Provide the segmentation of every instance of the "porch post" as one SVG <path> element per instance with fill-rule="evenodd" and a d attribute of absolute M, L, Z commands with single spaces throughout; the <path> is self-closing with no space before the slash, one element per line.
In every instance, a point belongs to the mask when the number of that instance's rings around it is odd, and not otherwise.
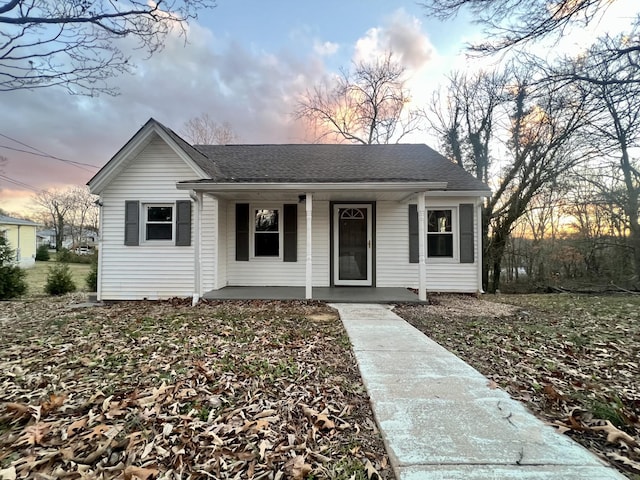
<path fill-rule="evenodd" d="M 426 214 L 425 206 L 425 192 L 420 192 L 418 196 L 418 207 L 417 205 L 418 215 L 419 263 L 419 286 L 418 295 L 420 301 L 426 301 L 427 299 L 426 290 L 427 292 L 426 283 L 426 257 L 425 250 L 426 252 L 425 243 L 426 236 L 425 227 L 425 212 Z"/>
<path fill-rule="evenodd" d="M 192 192 L 192 197 L 195 201 L 196 210 L 194 231 L 195 235 L 194 264 L 194 292 L 192 301 L 192 305 L 196 305 L 200 299 L 201 291 L 201 225 L 203 202 L 203 193 L 198 191 L 199 192 Z"/>
<path fill-rule="evenodd" d="M 306 208 L 306 270 L 305 293 L 305 299 L 312 299 L 312 261 L 313 257 L 312 252 L 312 213 L 313 193 L 306 193 L 306 198 L 305 202 Z"/>

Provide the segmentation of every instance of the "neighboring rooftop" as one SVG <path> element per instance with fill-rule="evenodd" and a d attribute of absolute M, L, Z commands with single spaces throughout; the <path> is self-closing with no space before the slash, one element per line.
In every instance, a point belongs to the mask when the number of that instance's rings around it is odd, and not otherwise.
<path fill-rule="evenodd" d="M 0 224 L 10 225 L 33 226 L 38 226 L 39 224 L 35 222 L 28 220 L 16 218 L 0 214 Z"/>

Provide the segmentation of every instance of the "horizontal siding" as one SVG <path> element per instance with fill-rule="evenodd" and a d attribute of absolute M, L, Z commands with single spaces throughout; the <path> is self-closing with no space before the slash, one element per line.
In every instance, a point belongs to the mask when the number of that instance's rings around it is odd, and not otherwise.
<path fill-rule="evenodd" d="M 227 202 L 223 200 L 218 200 L 218 223 L 217 221 L 218 230 L 217 247 L 219 254 L 216 259 L 216 270 L 217 268 L 216 282 L 214 288 L 222 288 L 227 285 L 227 233 L 227 207 Z"/>
<path fill-rule="evenodd" d="M 376 283 L 378 287 L 418 287 L 418 274 L 419 268 L 417 263 L 409 263 L 408 218 L 408 205 L 404 203 L 379 201 L 376 206 Z M 426 267 L 427 277 L 427 289 L 431 291 L 454 292 L 475 292 L 480 289 L 477 278 L 478 267 L 477 263 L 462 264 L 453 262 L 440 262 L 429 260 Z M 442 207 L 456 207 L 461 203 L 473 203 L 475 199 L 466 198 L 443 199 L 429 198 L 427 205 Z M 477 236 L 474 236 L 475 259 L 478 259 Z M 477 232 L 478 224 L 478 219 L 474 217 L 474 227 Z"/>
<path fill-rule="evenodd" d="M 176 190 L 176 181 L 193 179 L 197 175 L 162 140 L 156 138 L 114 179 L 102 193 L 102 239 L 101 298 L 105 300 L 132 299 L 158 299 L 176 296 L 192 296 L 194 288 L 194 248 L 195 238 L 192 231 L 192 246 L 180 247 L 170 244 L 142 244 L 138 246 L 124 246 L 124 206 L 126 200 L 136 200 L 142 203 L 173 203 L 177 200 L 190 200 L 189 192 Z M 192 227 L 195 217 L 196 209 L 192 208 Z"/>
<path fill-rule="evenodd" d="M 285 262 L 281 260 L 269 259 L 253 259 L 239 262 L 235 260 L 235 203 L 230 202 L 227 209 L 227 234 L 226 238 L 227 254 L 227 284 L 231 286 L 304 286 L 306 277 L 306 212 L 304 203 L 298 206 L 298 249 L 297 262 Z M 313 236 L 312 251 L 313 286 L 329 286 L 329 202 L 322 202 L 313 202 L 313 209 L 312 232 Z"/>

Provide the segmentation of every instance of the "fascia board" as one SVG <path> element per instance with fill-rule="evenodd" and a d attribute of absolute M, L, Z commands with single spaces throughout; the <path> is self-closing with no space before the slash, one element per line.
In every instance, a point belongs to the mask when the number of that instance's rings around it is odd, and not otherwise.
<path fill-rule="evenodd" d="M 246 183 L 223 183 L 179 182 L 175 186 L 180 190 L 211 191 L 225 192 L 223 191 L 254 191 L 258 190 L 267 191 L 329 191 L 333 190 L 338 191 L 347 190 L 408 191 L 414 191 L 441 190 L 446 188 L 447 182 L 408 182 L 404 183 L 378 182 L 341 182 L 319 183 L 270 183 L 266 182 Z"/>

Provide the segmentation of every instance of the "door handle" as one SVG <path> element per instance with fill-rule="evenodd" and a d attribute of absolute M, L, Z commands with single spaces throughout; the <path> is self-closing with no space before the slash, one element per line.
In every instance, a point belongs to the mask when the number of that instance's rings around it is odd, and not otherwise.
<path fill-rule="evenodd" d="M 370 250 L 371 246 L 371 240 L 368 240 L 368 247 Z"/>

